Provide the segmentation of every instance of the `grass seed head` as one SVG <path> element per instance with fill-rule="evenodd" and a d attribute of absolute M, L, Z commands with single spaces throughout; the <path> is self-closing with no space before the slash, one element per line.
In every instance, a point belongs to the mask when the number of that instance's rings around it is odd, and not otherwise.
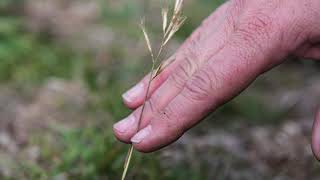
<path fill-rule="evenodd" d="M 145 20 L 146 19 L 142 18 L 140 23 L 140 27 L 143 33 L 146 43 L 148 49 L 152 57 L 153 57 L 153 52 L 150 39 L 146 30 L 145 24 Z"/>
<path fill-rule="evenodd" d="M 168 7 L 164 7 L 162 10 L 162 14 L 163 28 L 163 33 L 165 34 L 168 23 Z"/>
<path fill-rule="evenodd" d="M 164 45 L 168 43 L 168 42 L 173 36 L 181 27 L 184 23 L 186 19 L 186 17 L 182 15 L 182 9 L 184 0 L 176 0 L 171 19 L 168 27 L 165 29 L 164 34 L 164 42 L 163 40 Z"/>

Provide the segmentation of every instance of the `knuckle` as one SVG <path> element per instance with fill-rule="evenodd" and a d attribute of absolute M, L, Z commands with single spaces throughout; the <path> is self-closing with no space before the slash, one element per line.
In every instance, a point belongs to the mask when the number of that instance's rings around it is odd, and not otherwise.
<path fill-rule="evenodd" d="M 184 66 L 180 65 L 176 68 L 176 71 L 170 78 L 172 82 L 172 84 L 178 88 L 179 89 L 183 88 L 184 85 L 188 78 L 188 73 Z"/>
<path fill-rule="evenodd" d="M 183 91 L 182 94 L 183 95 L 188 99 L 192 101 L 203 101 L 208 99 L 211 95 L 214 88 L 214 79 L 216 79 L 214 73 L 215 75 L 215 73 L 205 69 L 201 69 L 201 70 L 191 78 L 186 85 L 186 91 Z"/>
<path fill-rule="evenodd" d="M 249 39 L 261 37 L 266 38 L 266 39 L 270 37 L 270 32 L 272 31 L 274 22 L 270 16 L 270 15 L 267 14 L 262 12 L 254 12 L 250 13 L 250 11 L 244 18 L 242 22 L 240 24 L 237 30 L 238 33 L 243 35 L 244 37 Z"/>
<path fill-rule="evenodd" d="M 260 12 L 250 12 L 252 13 L 248 13 L 236 28 L 235 32 L 236 40 L 234 41 L 240 41 L 238 42 L 233 42 L 237 44 L 240 44 L 242 48 L 244 46 L 243 45 L 252 50 L 257 50 L 261 53 L 263 53 L 263 51 L 264 43 L 262 42 L 268 41 L 273 38 L 273 32 L 275 32 L 276 28 L 275 24 L 271 17 L 271 16 L 266 13 Z"/>
<path fill-rule="evenodd" d="M 195 70 L 195 64 L 190 57 L 186 56 L 185 57 L 185 58 L 181 64 L 177 67 L 175 73 L 170 77 L 173 82 L 173 86 L 174 85 L 180 89 L 183 88 L 186 82 L 193 73 Z"/>

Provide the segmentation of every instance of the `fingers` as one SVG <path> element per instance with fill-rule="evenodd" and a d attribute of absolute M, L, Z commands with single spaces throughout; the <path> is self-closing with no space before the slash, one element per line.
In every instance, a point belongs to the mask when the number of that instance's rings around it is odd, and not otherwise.
<path fill-rule="evenodd" d="M 238 3 L 239 6 L 232 6 L 230 13 L 226 13 L 222 23 L 213 31 L 211 26 L 205 24 L 193 34 L 176 56 L 177 60 L 176 66 L 153 82 L 151 89 L 152 94 L 146 105 L 140 125 L 139 118 L 141 114 L 142 108 L 140 107 L 125 119 L 121 121 L 114 126 L 115 133 L 118 139 L 125 142 L 132 142 L 135 148 L 142 152 L 149 152 L 157 150 L 177 140 L 184 132 L 198 123 L 208 113 L 238 94 L 250 84 L 259 75 L 274 66 L 282 62 L 281 60 L 293 51 L 299 47 L 299 43 L 289 45 L 284 42 L 289 35 L 283 33 L 286 26 L 283 19 L 279 18 L 276 12 L 281 14 L 282 11 L 274 11 L 279 4 L 275 2 L 269 4 L 269 1 L 265 1 L 266 5 L 261 5 L 260 2 L 252 1 L 245 11 L 240 6 L 244 1 L 228 1 Z M 314 126 L 312 147 L 317 158 L 320 159 L 320 113 L 318 113 Z M 145 91 L 146 86 L 139 86 L 140 93 L 136 93 L 135 97 L 141 97 L 137 101 L 131 95 L 131 107 L 137 107 L 141 105 L 143 101 L 143 96 L 141 96 L 141 92 Z M 313 49 L 308 54 L 313 57 L 318 57 L 318 51 Z M 241 9 L 242 14 L 237 17 L 237 9 Z M 130 99 L 130 96 L 125 95 L 124 98 Z"/>
<path fill-rule="evenodd" d="M 312 149 L 314 154 L 316 158 L 320 161 L 320 109 L 319 109 L 315 118 L 315 120 L 313 126 L 312 143 Z"/>
<path fill-rule="evenodd" d="M 210 48 L 212 54 L 217 53 L 223 46 L 228 35 L 232 30 L 232 28 L 228 29 L 224 23 L 219 26 L 223 26 L 213 35 L 206 38 L 202 37 L 200 32 L 212 31 L 210 26 L 205 26 L 196 31 L 192 36 L 191 41 L 190 39 L 183 45 L 182 50 L 179 50 L 175 57 L 175 63 L 169 66 L 170 69 L 160 74 L 160 80 L 153 82 L 158 85 L 151 85 L 151 96 L 147 102 L 143 115 L 139 129 L 146 127 L 154 115 L 160 111 L 175 97 L 180 93 L 188 79 L 196 72 L 201 64 L 208 60 L 208 57 L 201 55 Z M 114 125 L 114 129 L 116 137 L 123 142 L 130 143 L 131 138 L 138 130 L 138 124 L 141 112 L 141 106 L 126 118 Z M 131 107 L 142 105 L 144 98 L 145 92 L 140 96 L 140 100 L 133 102 Z M 210 40 L 216 44 L 211 45 L 204 43 Z M 203 39 L 200 44 L 200 39 Z M 209 47 L 203 46 L 208 45 Z"/>
<path fill-rule="evenodd" d="M 206 37 L 202 37 L 200 32 L 193 40 L 188 42 L 188 47 L 180 55 L 175 58 L 181 59 L 181 63 L 174 70 L 166 81 L 155 91 L 146 105 L 141 124 L 141 127 L 138 127 L 140 108 L 127 118 L 114 126 L 115 131 L 117 138 L 125 142 L 132 142 L 137 150 L 144 152 L 148 152 L 156 150 L 174 141 L 178 138 L 189 128 L 196 124 L 210 111 L 233 97 L 250 84 L 258 75 L 274 65 L 287 54 L 282 51 L 279 40 L 282 34 L 274 25 L 274 20 L 260 12 L 246 14 L 241 17 L 242 22 L 237 24 L 236 28 L 234 22 L 238 6 L 234 6 L 225 18 L 225 22 L 218 29 L 216 34 Z M 143 128 L 138 133 L 134 133 L 141 128 Z M 123 123 L 127 125 L 121 127 Z M 123 130 L 124 127 L 129 129 Z"/>
<path fill-rule="evenodd" d="M 185 49 L 190 48 L 194 42 L 200 42 L 199 37 L 207 38 L 209 34 L 213 35 L 214 31 L 220 31 L 216 29 L 222 22 L 221 20 L 225 18 L 225 13 L 230 6 L 230 2 L 226 2 L 216 10 L 213 14 L 209 16 L 195 32 L 184 42 L 175 55 L 168 59 L 167 61 L 174 61 L 164 69 L 152 82 L 150 87 L 149 96 L 151 96 L 167 79 L 171 74 L 179 65 L 181 62 L 179 61 L 184 59 L 182 58 L 176 59 L 176 56 L 180 56 L 184 53 Z M 123 94 L 123 100 L 126 106 L 132 109 L 136 109 L 137 107 L 141 106 L 144 100 L 147 88 L 148 82 L 151 79 L 149 74 L 144 77 L 141 81 L 132 88 Z M 231 30 L 221 29 L 219 30 L 221 31 L 225 30 L 225 34 Z M 213 50 L 215 47 L 212 46 L 209 50 Z M 222 43 L 217 43 L 218 45 Z M 219 33 L 221 34 L 221 32 L 216 32 Z"/>
<path fill-rule="evenodd" d="M 190 56 L 184 56 L 179 57 L 178 55 L 176 59 L 185 59 L 178 61 L 183 61 L 179 66 L 175 71 L 151 96 L 146 103 L 145 107 L 139 128 L 144 128 L 150 121 L 153 115 L 158 112 L 162 109 L 180 92 L 184 85 L 187 80 L 195 70 L 195 68 L 190 68 L 193 67 L 193 62 L 190 61 Z M 130 115 L 113 126 L 117 138 L 124 142 L 129 143 L 131 138 L 138 130 L 138 126 L 141 114 L 142 108 L 141 106 Z M 188 61 L 186 64 L 184 61 Z"/>
<path fill-rule="evenodd" d="M 181 92 L 165 107 L 151 118 L 150 124 L 140 131 L 131 139 L 136 149 L 143 152 L 149 152 L 157 150 L 175 141 L 187 130 L 196 124 L 208 113 L 227 101 L 231 99 L 239 93 L 245 88 L 270 65 L 271 60 L 267 59 L 274 53 L 273 49 L 268 49 L 268 45 L 260 47 L 266 51 L 258 51 L 254 43 L 240 40 L 243 38 L 239 35 L 235 35 L 233 40 L 207 62 L 202 65 L 198 71 L 189 78 Z"/>
<path fill-rule="evenodd" d="M 254 30 L 259 31 L 250 27 L 244 27 L 238 29 L 245 29 L 248 31 L 239 31 L 239 33 L 234 33 L 233 30 L 234 17 L 237 17 L 237 6 L 233 6 L 227 16 L 224 16 L 225 23 L 221 25 L 217 32 L 207 37 L 207 38 L 199 36 L 194 36 L 195 40 L 193 41 L 189 41 L 187 48 L 176 56 L 177 62 L 181 62 L 174 70 L 174 72 L 168 78 L 152 95 L 146 104 L 144 115 L 141 121 L 141 126 L 138 128 L 138 125 L 141 108 L 140 108 L 135 111 L 127 118 L 114 125 L 115 136 L 120 140 L 129 143 L 131 138 L 137 130 L 145 127 L 151 122 L 155 115 L 162 111 L 185 87 L 190 78 L 202 65 L 208 61 L 212 61 L 213 57 L 217 54 L 223 54 L 219 62 L 229 57 L 233 61 L 225 60 L 222 64 L 229 62 L 231 67 L 233 62 L 237 62 L 234 58 L 243 60 L 244 59 L 253 58 L 252 65 L 245 68 L 258 67 L 254 65 L 255 59 L 259 59 L 259 62 L 264 62 L 264 59 L 260 57 L 266 52 L 257 51 L 257 47 L 250 41 L 253 39 L 257 39 L 258 33 L 254 33 Z M 210 27 L 203 26 L 202 32 L 211 31 Z M 231 33 L 233 34 L 232 41 L 226 42 Z M 203 76 L 196 76 L 199 82 L 203 82 L 201 78 Z M 218 68 L 224 68 L 225 65 L 217 65 Z M 202 108 L 211 107 L 207 104 L 202 106 Z M 253 22 L 254 23 L 261 23 L 261 19 Z M 266 46 L 271 45 L 268 43 L 260 43 Z M 198 114 L 196 119 L 200 120 L 201 116 Z M 245 70 L 241 73 L 251 73 Z M 228 52 L 221 53 L 223 49 Z M 251 37 L 252 33 L 256 37 Z M 204 87 L 207 84 L 202 83 Z M 258 39 L 262 41 L 266 39 Z M 237 50 L 241 48 L 241 52 Z M 241 61 L 245 63 L 249 61 Z M 226 68 L 226 72 L 228 72 L 228 68 Z M 208 73 L 211 71 L 203 71 Z M 242 84 L 239 80 L 238 84 Z M 226 94 L 230 96 L 230 92 Z M 238 52 L 238 55 L 233 53 Z M 263 25 L 261 28 L 265 28 Z M 251 22 L 246 24 L 251 24 Z"/>
<path fill-rule="evenodd" d="M 146 103 L 139 129 L 143 128 L 150 123 L 151 118 L 156 114 L 162 110 L 173 98 L 177 96 L 184 86 L 187 81 L 197 69 L 196 61 L 193 61 L 197 58 L 190 50 L 189 53 L 185 54 L 175 57 L 181 62 L 175 70 L 170 76 L 151 96 Z M 118 139 L 124 142 L 129 143 L 131 138 L 138 130 L 138 126 L 142 108 L 140 105 L 140 107 L 133 112 L 133 113 L 123 120 L 114 125 L 115 134 Z"/>

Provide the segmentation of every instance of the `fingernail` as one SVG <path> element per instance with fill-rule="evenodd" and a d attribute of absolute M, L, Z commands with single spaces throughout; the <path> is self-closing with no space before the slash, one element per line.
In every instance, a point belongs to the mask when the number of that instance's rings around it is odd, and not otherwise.
<path fill-rule="evenodd" d="M 143 93 L 144 87 L 143 83 L 139 83 L 133 87 L 125 93 L 122 96 L 125 101 L 130 102 L 134 101 L 137 98 Z"/>
<path fill-rule="evenodd" d="M 148 125 L 147 127 L 139 131 L 131 140 L 131 142 L 137 144 L 143 141 L 143 139 L 144 139 L 151 134 L 151 125 Z"/>
<path fill-rule="evenodd" d="M 134 125 L 135 119 L 133 115 L 130 115 L 130 116 L 120 121 L 113 126 L 115 130 L 121 133 L 123 133 L 127 131 L 128 129 Z"/>

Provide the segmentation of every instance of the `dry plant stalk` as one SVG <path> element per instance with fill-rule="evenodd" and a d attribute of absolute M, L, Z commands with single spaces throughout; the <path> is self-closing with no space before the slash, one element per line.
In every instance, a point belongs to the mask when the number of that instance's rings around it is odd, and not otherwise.
<path fill-rule="evenodd" d="M 172 62 L 172 60 L 168 62 L 161 62 L 157 69 L 156 66 L 160 58 L 164 48 L 173 36 L 181 27 L 183 25 L 187 18 L 182 14 L 183 0 L 175 0 L 174 7 L 172 11 L 171 18 L 169 16 L 170 12 L 169 11 L 169 6 L 167 0 L 164 0 L 162 10 L 162 26 L 163 34 L 159 50 L 155 55 L 150 40 L 150 39 L 145 26 L 145 22 L 143 18 L 141 20 L 140 27 L 143 33 L 144 38 L 149 52 L 152 60 L 152 66 L 150 72 L 150 80 L 149 78 L 147 89 L 142 107 L 142 110 L 138 122 L 138 131 L 140 126 L 147 99 L 149 95 L 150 86 L 153 79 L 158 76 L 163 69 Z M 128 151 L 125 162 L 121 180 L 125 180 L 129 165 L 132 157 L 133 151 L 133 145 L 131 145 Z"/>

